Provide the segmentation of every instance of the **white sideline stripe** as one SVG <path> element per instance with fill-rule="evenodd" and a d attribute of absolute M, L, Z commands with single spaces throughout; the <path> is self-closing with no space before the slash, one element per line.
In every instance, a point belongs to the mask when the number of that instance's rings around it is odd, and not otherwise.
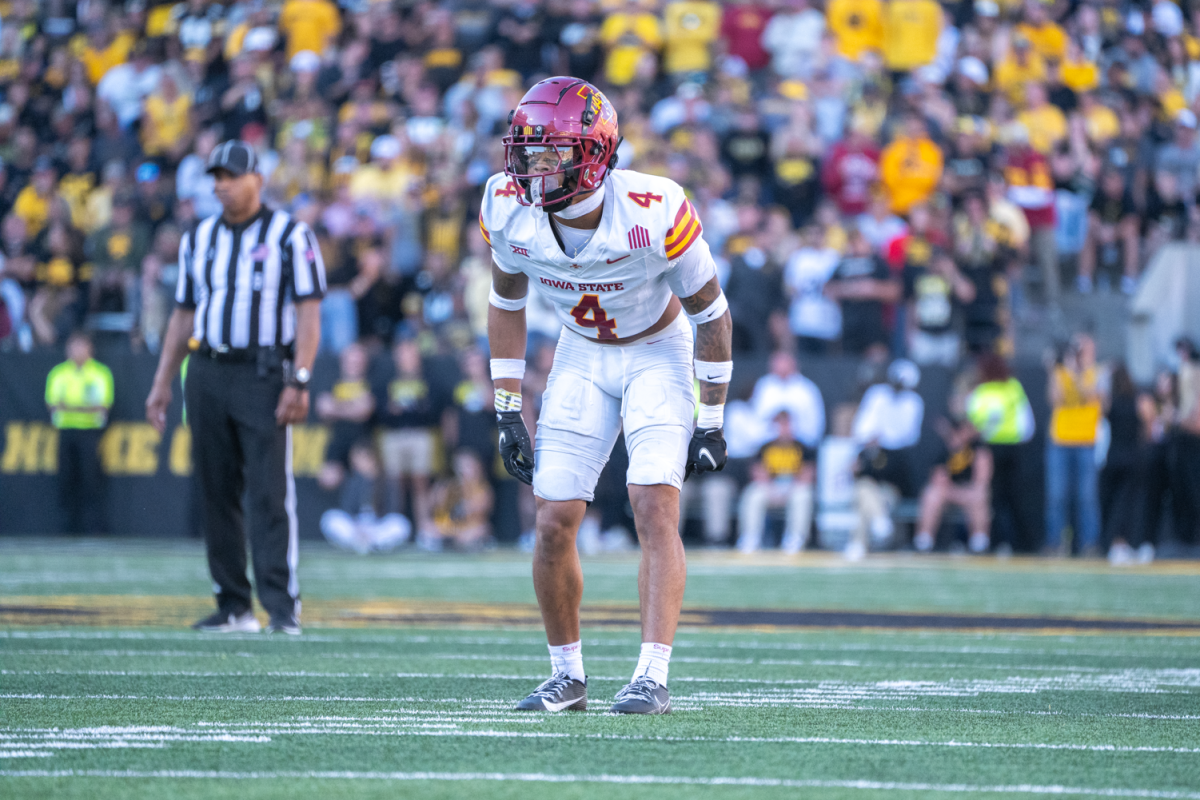
<path fill-rule="evenodd" d="M 802 780 L 756 777 L 703 777 L 628 775 L 554 775 L 538 773 L 500 773 L 304 771 L 242 772 L 174 770 L 150 771 L 116 770 L 2 770 L 0 777 L 53 778 L 81 777 L 139 779 L 210 779 L 237 780 L 258 779 L 419 781 L 442 781 L 451 782 L 472 781 L 550 783 L 583 783 L 774 787 L 781 788 L 835 788 L 880 791 L 1077 795 L 1107 797 L 1153 798 L 1157 800 L 1200 800 L 1200 793 L 1192 792 L 1126 788 L 1074 787 L 1058 785 L 988 785 L 885 782 L 866 780 Z"/>

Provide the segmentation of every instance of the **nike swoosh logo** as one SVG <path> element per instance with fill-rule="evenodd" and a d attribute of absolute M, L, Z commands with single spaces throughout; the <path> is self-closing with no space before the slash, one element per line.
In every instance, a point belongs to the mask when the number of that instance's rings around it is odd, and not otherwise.
<path fill-rule="evenodd" d="M 506 433 L 502 432 L 501 431 L 499 438 L 499 443 L 500 445 L 504 445 L 506 441 Z"/>
<path fill-rule="evenodd" d="M 702 458 L 707 458 L 710 462 L 714 471 L 717 465 L 716 466 L 715 460 L 707 448 L 702 448 L 698 454 L 698 460 Z"/>
<path fill-rule="evenodd" d="M 618 262 L 630 256 L 630 254 L 627 254 L 617 259 L 607 259 L 607 263 L 610 264 Z"/>
<path fill-rule="evenodd" d="M 552 703 L 543 699 L 544 708 L 548 711 L 555 712 L 560 711 L 578 702 L 582 698 L 574 698 L 558 703 Z"/>

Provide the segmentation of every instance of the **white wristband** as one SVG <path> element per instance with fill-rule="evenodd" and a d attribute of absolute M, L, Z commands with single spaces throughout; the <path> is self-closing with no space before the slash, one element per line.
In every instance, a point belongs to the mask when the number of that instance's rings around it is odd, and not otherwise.
<path fill-rule="evenodd" d="M 696 377 L 702 381 L 716 384 L 729 383 L 732 377 L 733 361 L 717 362 L 707 362 L 696 359 L 694 363 Z"/>
<path fill-rule="evenodd" d="M 714 301 L 706 308 L 695 314 L 688 314 L 689 319 L 696 325 L 707 323 L 724 315 L 728 309 L 728 303 L 727 299 L 722 291 Z"/>
<path fill-rule="evenodd" d="M 508 379 L 513 379 L 522 380 L 524 376 L 526 363 L 524 359 L 508 359 L 492 358 L 490 361 L 491 380 Z"/>
<path fill-rule="evenodd" d="M 514 299 L 505 298 L 498 294 L 493 285 L 490 289 L 489 294 L 489 304 L 501 310 L 512 311 L 517 311 L 522 309 L 526 306 L 528 295 L 514 300 Z"/>
<path fill-rule="evenodd" d="M 723 427 L 724 408 L 724 404 L 712 405 L 701 404 L 699 407 L 696 424 L 697 429 L 709 430 Z"/>

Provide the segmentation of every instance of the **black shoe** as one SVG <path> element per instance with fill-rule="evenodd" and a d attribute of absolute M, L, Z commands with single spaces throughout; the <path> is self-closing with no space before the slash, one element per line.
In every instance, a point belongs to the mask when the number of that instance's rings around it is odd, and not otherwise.
<path fill-rule="evenodd" d="M 564 673 L 557 673 L 544 682 L 532 693 L 517 704 L 514 710 L 547 711 L 555 712 L 566 710 L 586 711 L 587 701 L 586 680 L 580 681 L 571 678 Z"/>
<path fill-rule="evenodd" d="M 211 615 L 193 624 L 192 629 L 200 631 L 214 633 L 258 633 L 261 629 L 258 620 L 251 611 L 245 611 L 240 613 L 218 610 Z"/>
<path fill-rule="evenodd" d="M 668 688 L 659 684 L 643 675 L 627 685 L 616 695 L 614 703 L 610 710 L 611 713 L 628 714 L 669 714 L 671 710 L 670 696 Z"/>
<path fill-rule="evenodd" d="M 301 628 L 299 622 L 296 616 L 292 614 L 276 614 L 271 616 L 268 624 L 264 630 L 268 634 L 280 633 L 290 635 L 301 635 Z"/>

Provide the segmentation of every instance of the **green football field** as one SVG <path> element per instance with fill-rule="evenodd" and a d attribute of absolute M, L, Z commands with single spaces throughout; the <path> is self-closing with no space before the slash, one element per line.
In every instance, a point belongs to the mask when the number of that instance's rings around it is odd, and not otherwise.
<path fill-rule="evenodd" d="M 886 556 L 850 566 L 826 554 L 742 557 L 722 552 L 692 552 L 684 619 L 672 660 L 673 715 L 653 719 L 607 715 L 610 698 L 630 678 L 638 648 L 635 554 L 585 559 L 584 653 L 592 705 L 587 712 L 529 716 L 508 709 L 549 673 L 525 554 L 349 556 L 311 542 L 300 551 L 305 630 L 301 637 L 192 634 L 186 624 L 208 611 L 210 587 L 200 545 L 190 542 L 0 539 L 0 798 L 486 798 L 779 798 L 1076 797 L 1200 798 L 1200 564 L 1177 562 L 1115 571 L 1103 563 Z"/>

